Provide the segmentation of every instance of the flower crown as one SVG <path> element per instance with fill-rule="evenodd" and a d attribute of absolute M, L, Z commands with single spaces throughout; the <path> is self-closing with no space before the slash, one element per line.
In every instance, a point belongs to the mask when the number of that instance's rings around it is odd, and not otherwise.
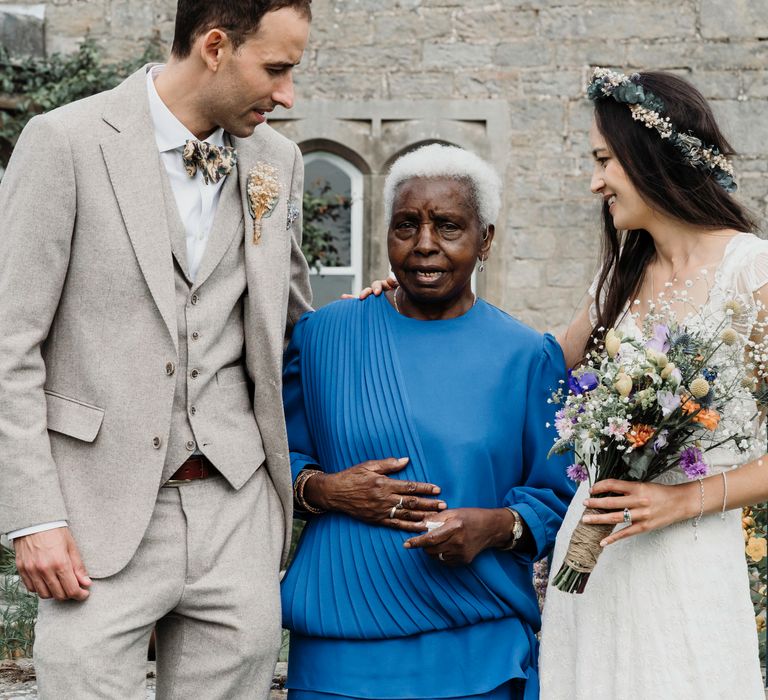
<path fill-rule="evenodd" d="M 663 101 L 652 92 L 637 82 L 640 77 L 636 72 L 630 76 L 600 67 L 594 69 L 591 81 L 587 87 L 587 95 L 590 100 L 595 101 L 611 97 L 618 102 L 628 104 L 634 120 L 641 122 L 648 128 L 655 130 L 663 140 L 667 140 L 680 152 L 687 163 L 700 169 L 711 171 L 716 182 L 728 193 L 736 192 L 737 186 L 734 180 L 734 171 L 731 162 L 714 146 L 705 145 L 699 138 L 689 133 L 682 133 L 677 130 L 668 117 L 660 116 L 666 109 Z"/>

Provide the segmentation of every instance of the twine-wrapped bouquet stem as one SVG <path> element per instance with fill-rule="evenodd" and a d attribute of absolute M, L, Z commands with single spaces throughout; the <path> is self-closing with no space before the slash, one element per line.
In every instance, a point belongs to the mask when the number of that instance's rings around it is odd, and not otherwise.
<path fill-rule="evenodd" d="M 600 542 L 614 530 L 615 525 L 588 525 L 580 521 L 574 530 L 563 564 L 553 579 L 553 585 L 564 592 L 582 594 L 585 589 L 590 576 L 595 567 L 602 550 Z M 604 513 L 606 511 L 590 508 L 585 508 L 584 515 Z"/>

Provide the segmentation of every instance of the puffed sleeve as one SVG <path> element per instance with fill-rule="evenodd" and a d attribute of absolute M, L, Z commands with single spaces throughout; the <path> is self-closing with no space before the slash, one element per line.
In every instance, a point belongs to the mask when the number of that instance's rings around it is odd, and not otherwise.
<path fill-rule="evenodd" d="M 294 480 L 301 470 L 309 466 L 319 468 L 315 448 L 309 427 L 305 409 L 305 400 L 301 372 L 301 353 L 306 334 L 306 323 L 314 312 L 310 311 L 302 315 L 294 327 L 290 342 L 285 352 L 283 367 L 283 399 L 291 463 L 292 479 Z"/>
<path fill-rule="evenodd" d="M 554 421 L 555 405 L 547 401 L 566 375 L 562 351 L 556 340 L 547 333 L 543 337 L 541 354 L 538 363 L 534 363 L 528 378 L 528 389 L 525 420 L 523 455 L 523 478 L 520 485 L 512 488 L 505 496 L 503 504 L 515 509 L 528 525 L 535 541 L 535 553 L 516 553 L 519 557 L 530 562 L 537 561 L 550 553 L 567 508 L 575 492 L 574 484 L 567 478 L 566 468 L 569 463 L 568 455 L 547 457 L 555 438 Z"/>

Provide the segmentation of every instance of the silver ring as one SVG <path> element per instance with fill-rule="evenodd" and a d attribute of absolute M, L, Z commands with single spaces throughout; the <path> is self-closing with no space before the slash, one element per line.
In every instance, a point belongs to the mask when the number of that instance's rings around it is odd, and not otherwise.
<path fill-rule="evenodd" d="M 438 558 L 439 560 L 444 562 L 445 560 L 444 555 L 442 552 L 438 554 Z"/>
<path fill-rule="evenodd" d="M 397 505 L 396 504 L 396 508 L 402 508 L 404 503 L 404 497 L 405 496 L 401 495 L 400 499 Z"/>
<path fill-rule="evenodd" d="M 630 510 L 626 507 L 623 511 L 623 522 L 627 524 L 632 524 L 632 518 Z"/>
<path fill-rule="evenodd" d="M 394 505 L 389 512 L 389 519 L 394 519 L 396 513 L 398 509 L 398 505 Z"/>

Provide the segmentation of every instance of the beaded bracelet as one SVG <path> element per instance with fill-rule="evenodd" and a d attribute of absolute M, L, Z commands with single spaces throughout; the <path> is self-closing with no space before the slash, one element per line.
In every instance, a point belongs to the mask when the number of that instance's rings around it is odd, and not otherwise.
<path fill-rule="evenodd" d="M 313 506 L 307 502 L 304 496 L 304 492 L 307 482 L 314 476 L 324 472 L 316 469 L 303 469 L 296 478 L 293 486 L 294 498 L 300 510 L 314 514 L 321 514 L 327 511 Z"/>

